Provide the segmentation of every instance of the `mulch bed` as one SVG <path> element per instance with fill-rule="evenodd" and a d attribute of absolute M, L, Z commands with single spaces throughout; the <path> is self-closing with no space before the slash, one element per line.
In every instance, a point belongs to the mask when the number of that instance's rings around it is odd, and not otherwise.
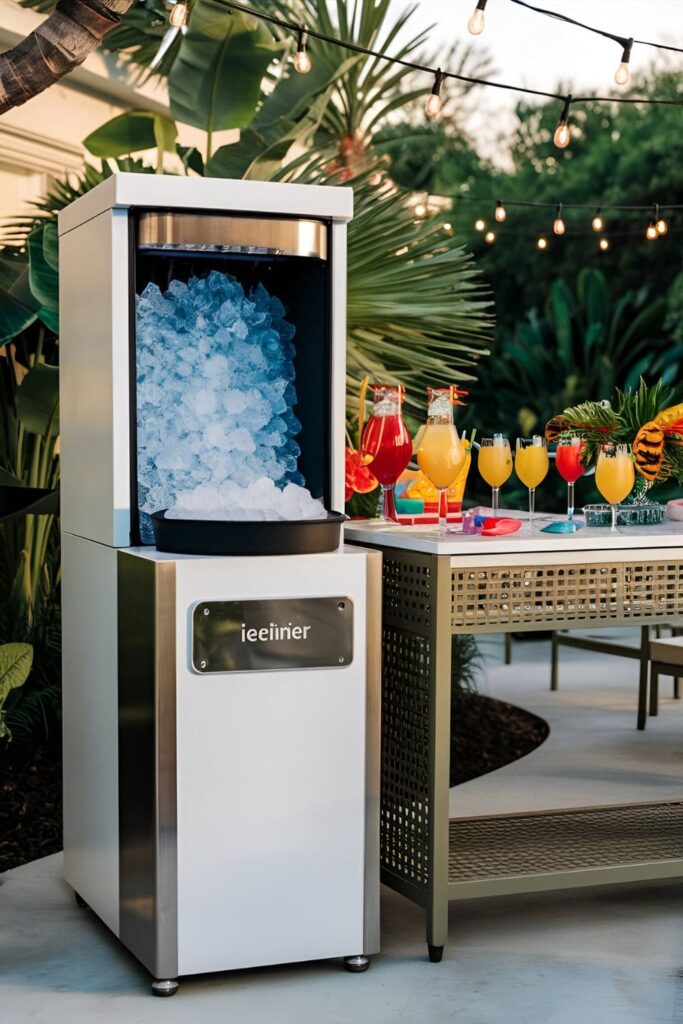
<path fill-rule="evenodd" d="M 62 850 L 62 778 L 59 754 L 54 750 L 41 749 L 27 763 L 0 762 L 0 872 Z M 455 693 L 453 701 L 450 785 L 457 785 L 495 770 L 529 753 L 546 739 L 549 729 L 543 720 L 522 709 L 476 693 Z"/>
<path fill-rule="evenodd" d="M 529 754 L 545 740 L 549 733 L 549 727 L 544 720 L 521 708 L 475 693 L 457 692 L 453 695 L 452 708 L 450 785 L 455 786 L 486 774 Z"/>
<path fill-rule="evenodd" d="M 52 749 L 39 749 L 27 762 L 14 762 L 7 759 L 0 761 L 0 872 L 62 850 L 62 773 L 59 752 Z"/>

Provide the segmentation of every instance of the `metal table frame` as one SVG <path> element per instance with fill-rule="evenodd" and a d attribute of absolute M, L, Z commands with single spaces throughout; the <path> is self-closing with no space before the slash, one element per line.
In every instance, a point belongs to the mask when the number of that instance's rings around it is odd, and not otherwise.
<path fill-rule="evenodd" d="M 677 550 L 585 550 L 554 556 L 533 552 L 450 555 L 414 549 L 407 534 L 404 548 L 394 534 L 386 544 L 380 533 L 349 530 L 346 538 L 383 551 L 383 663 L 381 824 L 381 880 L 426 910 L 429 959 L 440 961 L 447 936 L 449 900 L 683 876 L 683 799 L 656 802 L 449 820 L 451 641 L 452 635 L 627 626 L 647 627 L 683 616 L 683 534 Z M 647 663 L 641 660 L 640 683 L 641 706 L 646 706 L 648 680 Z"/>

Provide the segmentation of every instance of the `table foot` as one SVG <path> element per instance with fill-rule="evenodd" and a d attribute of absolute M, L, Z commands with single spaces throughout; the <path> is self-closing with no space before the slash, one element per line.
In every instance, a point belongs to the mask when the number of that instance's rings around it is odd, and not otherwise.
<path fill-rule="evenodd" d="M 428 944 L 428 953 L 430 962 L 435 963 L 441 962 L 443 955 L 444 945 L 436 945 Z"/>

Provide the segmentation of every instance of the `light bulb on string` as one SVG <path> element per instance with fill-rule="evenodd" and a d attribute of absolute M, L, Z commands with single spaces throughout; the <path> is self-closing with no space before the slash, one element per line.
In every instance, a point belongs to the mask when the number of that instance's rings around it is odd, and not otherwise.
<path fill-rule="evenodd" d="M 548 249 L 548 241 L 544 236 L 540 236 L 537 240 L 536 245 L 538 249 L 542 251 Z"/>
<path fill-rule="evenodd" d="M 308 32 L 302 28 L 299 32 L 297 44 L 297 50 L 294 59 L 294 66 L 297 72 L 304 74 L 309 73 L 312 69 L 312 62 L 307 50 Z"/>
<path fill-rule="evenodd" d="M 599 241 L 598 245 L 601 251 L 605 251 L 609 250 L 610 246 L 610 242 L 606 237 L 602 237 Z"/>
<path fill-rule="evenodd" d="M 479 232 L 483 232 L 486 228 L 486 221 L 480 218 L 475 221 L 474 228 Z"/>
<path fill-rule="evenodd" d="M 566 225 L 562 215 L 562 203 L 559 203 L 556 208 L 555 217 L 553 224 L 553 233 L 557 235 L 563 235 L 566 230 Z"/>
<path fill-rule="evenodd" d="M 444 78 L 443 74 L 439 68 L 436 73 L 432 90 L 426 102 L 426 115 L 430 120 L 434 120 L 438 118 L 442 111 L 443 103 L 441 93 Z"/>
<path fill-rule="evenodd" d="M 616 84 L 623 87 L 629 84 L 631 80 L 631 74 L 629 65 L 632 47 L 634 41 L 631 37 L 627 41 L 623 50 L 621 62 L 616 70 L 614 78 Z"/>
<path fill-rule="evenodd" d="M 492 244 L 496 241 L 496 235 L 494 231 L 488 230 L 484 236 L 485 243 Z"/>
<path fill-rule="evenodd" d="M 486 6 L 487 0 L 478 0 L 475 10 L 469 19 L 467 25 L 468 30 L 470 34 L 477 35 L 481 34 L 484 30 L 485 26 L 485 20 L 484 11 Z"/>
<path fill-rule="evenodd" d="M 654 220 L 650 220 L 645 233 L 646 238 L 651 241 L 656 240 L 659 236 L 657 230 L 656 225 Z"/>
<path fill-rule="evenodd" d="M 655 203 L 653 210 L 653 219 L 658 236 L 666 234 L 668 230 L 668 223 L 661 217 L 660 212 L 659 205 Z"/>
<path fill-rule="evenodd" d="M 572 99 L 570 94 L 566 99 L 554 135 L 553 140 L 556 147 L 561 148 L 566 148 L 569 144 L 571 138 L 571 134 L 569 124 L 569 112 Z"/>
<path fill-rule="evenodd" d="M 504 206 L 501 200 L 498 200 L 496 204 L 495 214 L 494 215 L 497 222 L 501 223 L 505 221 L 507 214 Z"/>
<path fill-rule="evenodd" d="M 603 231 L 604 227 L 604 220 L 601 214 L 601 209 L 598 207 L 592 221 L 592 228 L 595 232 L 599 232 Z"/>

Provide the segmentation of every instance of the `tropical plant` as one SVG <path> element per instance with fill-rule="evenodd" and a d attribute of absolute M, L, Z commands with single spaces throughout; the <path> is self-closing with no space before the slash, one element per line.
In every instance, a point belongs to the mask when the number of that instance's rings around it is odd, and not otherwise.
<path fill-rule="evenodd" d="M 29 644 L 21 643 L 0 644 L 0 739 L 11 739 L 11 733 L 6 721 L 5 703 L 11 691 L 20 687 L 24 684 L 30 672 L 33 659 L 33 649 Z"/>
<path fill-rule="evenodd" d="M 32 641 L 37 661 L 28 684 L 9 698 L 7 714 L 16 735 L 54 726 L 58 713 L 59 546 L 54 516 L 58 469 L 58 415 L 56 402 L 58 309 L 56 212 L 118 169 L 160 173 L 170 168 L 169 154 L 175 159 L 174 173 L 351 185 L 356 195 L 356 216 L 349 230 L 349 391 L 354 396 L 358 377 L 366 374 L 409 383 L 411 399 L 421 394 L 427 384 L 472 378 L 491 332 L 490 304 L 469 256 L 435 221 L 415 220 L 407 193 L 387 184 L 370 150 L 375 132 L 390 115 L 425 91 L 426 85 L 407 91 L 394 67 L 310 40 L 314 67 L 309 75 L 294 74 L 287 59 L 293 43 L 254 19 L 231 11 L 217 0 L 195 0 L 189 32 L 167 52 L 160 70 L 168 79 L 171 116 L 135 110 L 114 118 L 84 140 L 99 166 L 87 165 L 79 181 L 55 184 L 30 216 L 13 220 L 6 233 L 7 245 L 0 255 L 0 359 L 3 411 L 0 426 L 0 499 L 8 517 L 2 521 L 3 559 L 0 565 L 0 638 Z M 389 21 L 390 0 L 357 2 L 350 15 L 342 2 L 333 23 L 323 0 L 303 0 L 289 4 L 269 3 L 362 45 L 393 47 L 405 31 L 412 9 Z M 124 59 L 147 65 L 159 41 L 157 0 L 148 0 L 133 9 L 107 44 L 125 46 Z M 207 141 L 203 151 L 177 145 L 178 120 L 204 129 Z M 214 147 L 216 131 L 240 128 L 239 141 Z M 410 54 L 424 39 L 422 32 L 403 46 Z M 157 150 L 152 167 L 139 156 L 149 150 Z"/>
<path fill-rule="evenodd" d="M 503 336 L 496 349 L 494 358 L 482 366 L 479 385 L 473 392 L 469 417 L 476 416 L 477 425 L 486 430 L 520 431 L 524 436 L 539 431 L 557 411 L 577 403 L 588 394 L 607 399 L 617 386 L 628 388 L 637 384 L 641 376 L 651 381 L 663 375 L 666 381 L 677 376 L 678 363 L 669 349 L 663 349 L 660 343 L 667 303 L 661 298 L 650 299 L 647 288 L 625 293 L 612 303 L 605 275 L 599 270 L 584 268 L 578 273 L 575 293 L 563 279 L 553 282 L 543 311 L 531 310 L 511 334 Z"/>

